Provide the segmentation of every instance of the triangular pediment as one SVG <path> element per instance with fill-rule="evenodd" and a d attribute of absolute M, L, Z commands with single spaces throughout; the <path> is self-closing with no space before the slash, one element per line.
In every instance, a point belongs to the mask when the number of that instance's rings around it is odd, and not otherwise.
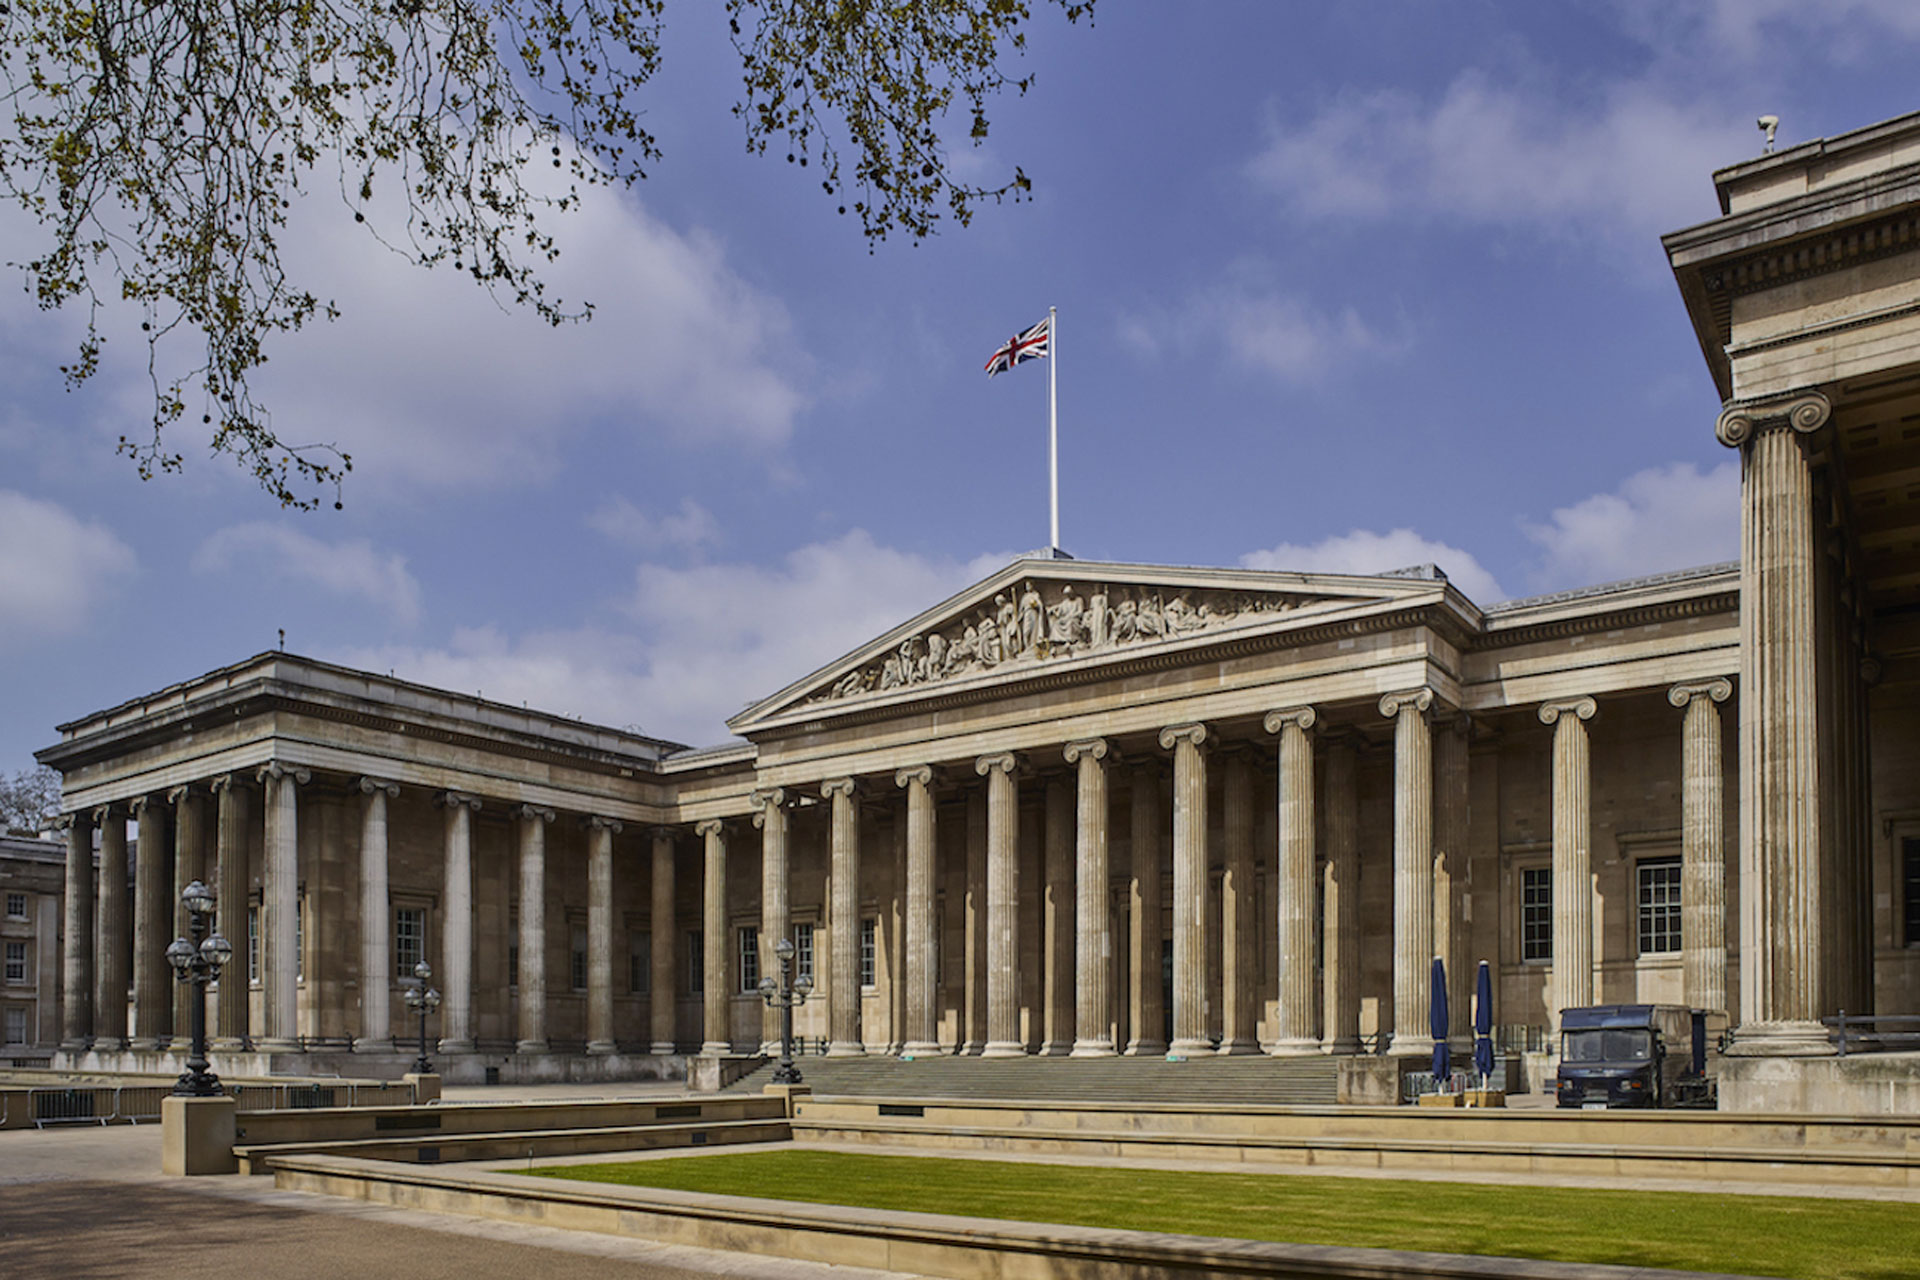
<path fill-rule="evenodd" d="M 1263 570 L 1189 568 L 1025 558 L 741 712 L 727 723 L 739 735 L 801 717 L 809 719 L 919 699 L 986 684 L 1015 683 L 1035 673 L 1124 659 L 1158 649 L 1207 646 L 1215 640 L 1314 624 L 1333 614 L 1440 599 L 1448 590 L 1444 576 L 1306 574 Z"/>

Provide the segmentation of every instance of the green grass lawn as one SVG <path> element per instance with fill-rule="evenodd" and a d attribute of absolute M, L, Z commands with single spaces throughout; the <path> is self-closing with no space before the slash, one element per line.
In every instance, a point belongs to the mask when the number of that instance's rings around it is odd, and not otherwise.
<path fill-rule="evenodd" d="M 1908 1280 L 1920 1275 L 1920 1206 L 1862 1201 L 1421 1182 L 1267 1174 L 1167 1171 L 792 1150 L 541 1168 L 535 1176 L 883 1209 L 1310 1244 L 1388 1248 L 1797 1277 Z"/>

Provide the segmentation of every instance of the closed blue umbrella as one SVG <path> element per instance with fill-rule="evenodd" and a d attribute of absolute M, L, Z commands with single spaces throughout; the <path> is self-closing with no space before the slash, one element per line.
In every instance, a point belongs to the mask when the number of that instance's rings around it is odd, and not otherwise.
<path fill-rule="evenodd" d="M 1483 1088 L 1494 1069 L 1494 1051 L 1490 1033 L 1492 1024 L 1490 967 L 1483 959 L 1478 965 L 1473 1019 L 1475 1036 L 1474 1053 L 1475 1071 L 1481 1076 Z"/>
<path fill-rule="evenodd" d="M 1433 1075 L 1437 1086 L 1443 1086 L 1450 1079 L 1451 1069 L 1450 1050 L 1447 1042 L 1449 1020 L 1444 962 L 1440 957 L 1435 957 L 1432 966 L 1432 984 L 1430 1004 L 1430 1033 L 1434 1041 L 1433 1060 Z"/>

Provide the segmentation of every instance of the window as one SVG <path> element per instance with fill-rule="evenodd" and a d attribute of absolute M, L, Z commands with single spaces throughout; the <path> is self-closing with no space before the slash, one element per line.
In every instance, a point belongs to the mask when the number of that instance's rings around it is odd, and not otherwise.
<path fill-rule="evenodd" d="M 686 933 L 686 954 L 687 994 L 697 995 L 704 993 L 704 943 L 702 930 L 693 930 Z"/>
<path fill-rule="evenodd" d="M 295 972 L 296 982 L 303 982 L 305 977 L 304 956 L 306 901 L 304 895 L 296 898 L 294 952 Z"/>
<path fill-rule="evenodd" d="M 9 892 L 6 896 L 6 917 L 15 920 L 23 920 L 27 918 L 27 898 L 25 893 Z"/>
<path fill-rule="evenodd" d="M 794 926 L 795 959 L 794 978 L 806 977 L 810 983 L 815 980 L 814 959 L 815 926 L 811 923 L 801 923 Z"/>
<path fill-rule="evenodd" d="M 649 931 L 631 931 L 629 937 L 629 994 L 646 994 L 650 989 L 651 936 Z"/>
<path fill-rule="evenodd" d="M 859 968 L 860 986 L 864 989 L 875 987 L 875 946 L 877 927 L 877 920 L 871 917 L 862 919 L 860 926 Z"/>
<path fill-rule="evenodd" d="M 26 943 L 22 941 L 7 941 L 5 945 L 5 982 L 12 984 L 25 983 L 27 979 Z"/>
<path fill-rule="evenodd" d="M 1681 893 L 1682 865 L 1679 856 L 1642 859 L 1637 863 L 1638 945 L 1640 954 L 1672 953 L 1681 951 Z"/>
<path fill-rule="evenodd" d="M 582 925 L 571 926 L 570 935 L 570 984 L 573 991 L 586 991 L 588 983 L 588 955 L 587 928 Z"/>
<path fill-rule="evenodd" d="M 27 1009 L 19 1007 L 9 1007 L 4 1010 L 4 1022 L 0 1029 L 5 1033 L 1 1038 L 7 1045 L 24 1045 L 27 1041 Z"/>
<path fill-rule="evenodd" d="M 249 904 L 247 911 L 247 976 L 250 984 L 257 985 L 260 980 L 260 908 L 258 904 Z"/>
<path fill-rule="evenodd" d="M 412 979 L 417 965 L 426 958 L 426 909 L 402 907 L 395 910 L 395 941 L 394 952 L 396 976 L 402 979 Z"/>
<path fill-rule="evenodd" d="M 1552 958 L 1552 872 L 1550 866 L 1521 869 L 1521 960 L 1528 962 L 1550 962 Z"/>
<path fill-rule="evenodd" d="M 745 926 L 738 929 L 738 954 L 739 992 L 751 994 L 756 993 L 760 979 L 759 967 L 759 931 L 757 927 Z"/>
<path fill-rule="evenodd" d="M 517 990 L 519 985 L 520 971 L 520 946 L 516 939 L 508 944 L 508 984 L 510 989 Z"/>
<path fill-rule="evenodd" d="M 1904 925 L 1903 938 L 1907 945 L 1920 945 L 1920 837 L 1905 837 L 1902 842 Z"/>

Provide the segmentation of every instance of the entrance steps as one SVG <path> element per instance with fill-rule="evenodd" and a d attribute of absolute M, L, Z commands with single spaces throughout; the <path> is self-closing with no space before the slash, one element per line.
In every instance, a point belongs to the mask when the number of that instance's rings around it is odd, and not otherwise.
<path fill-rule="evenodd" d="M 815 1097 L 905 1097 L 1119 1103 L 1137 1100 L 1228 1106 L 1332 1106 L 1337 1099 L 1339 1060 L 1329 1057 L 1274 1058 L 1262 1055 L 1198 1058 L 1175 1062 L 1159 1057 L 1066 1058 L 1032 1056 L 994 1059 L 946 1054 L 908 1059 L 885 1056 L 801 1058 L 795 1062 Z M 776 1069 L 771 1062 L 737 1081 L 727 1092 L 758 1092 Z"/>

